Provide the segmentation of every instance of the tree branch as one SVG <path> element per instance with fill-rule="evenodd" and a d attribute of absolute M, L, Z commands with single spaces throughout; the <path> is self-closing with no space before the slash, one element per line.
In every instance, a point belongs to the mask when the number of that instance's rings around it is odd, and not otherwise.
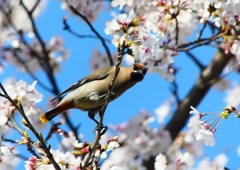
<path fill-rule="evenodd" d="M 61 169 L 54 159 L 52 154 L 50 153 L 49 149 L 46 145 L 43 138 L 42 139 L 42 135 L 37 132 L 25 114 L 21 105 L 20 100 L 18 104 L 15 103 L 8 94 L 5 90 L 1 83 L 0 82 L 0 87 L 2 90 L 5 96 L 11 103 L 20 113 L 26 122 L 28 127 L 34 134 L 38 140 L 41 146 L 46 154 L 46 155 L 49 160 L 53 165 L 55 169 L 60 170 L 61 170 Z"/>
<path fill-rule="evenodd" d="M 166 126 L 165 129 L 169 131 L 172 138 L 172 141 L 176 138 L 179 133 L 186 124 L 190 115 L 189 113 L 190 109 L 190 106 L 197 107 L 198 105 L 203 99 L 212 86 L 214 81 L 214 80 L 218 79 L 224 68 L 228 63 L 234 56 L 230 53 L 226 55 L 223 50 L 219 49 L 215 55 L 215 56 L 208 66 L 201 73 L 198 80 L 196 82 L 185 98 L 179 103 L 173 115 L 173 116 Z M 154 169 L 155 156 L 151 156 L 147 161 L 144 161 L 144 166 L 148 169 L 146 170 L 150 170 Z"/>
<path fill-rule="evenodd" d="M 111 56 L 110 50 L 109 49 L 105 42 L 104 38 L 100 35 L 90 22 L 87 17 L 83 15 L 79 12 L 73 7 L 69 5 L 68 5 L 72 12 L 76 15 L 83 19 L 87 24 L 90 28 L 93 33 L 97 36 L 102 43 L 103 47 L 104 47 L 106 52 L 111 66 L 113 66 L 114 65 L 113 60 Z"/>
<path fill-rule="evenodd" d="M 46 48 L 45 44 L 40 35 L 35 24 L 31 11 L 28 10 L 22 0 L 20 0 L 20 3 L 25 10 L 26 14 L 27 13 L 32 25 L 33 31 L 37 38 L 41 46 L 44 57 L 43 58 L 45 62 L 43 63 L 46 65 L 45 69 L 44 69 L 47 75 L 47 76 L 53 87 L 53 93 L 56 95 L 60 93 L 60 92 L 57 85 L 55 78 L 53 74 L 53 71 L 51 66 L 49 62 L 50 61 L 49 56 L 49 54 Z M 78 134 L 78 129 L 75 127 L 74 127 L 72 123 L 68 117 L 66 112 L 63 112 L 62 114 L 66 122 L 69 127 L 73 132 L 77 140 L 79 141 Z M 36 4 L 38 4 L 37 2 Z"/>
<path fill-rule="evenodd" d="M 195 63 L 200 69 L 201 71 L 206 67 L 204 66 L 203 66 L 202 62 L 201 64 L 199 60 L 197 60 L 195 56 L 189 51 L 185 51 L 185 52 Z"/>
<path fill-rule="evenodd" d="M 208 22 L 206 21 L 205 21 L 203 26 L 201 30 L 200 31 L 199 36 L 198 34 L 197 40 L 201 40 L 200 39 L 206 27 Z M 211 17 L 212 13 L 211 11 L 209 14 L 209 19 Z"/>
<path fill-rule="evenodd" d="M 64 25 L 63 29 L 67 31 L 74 36 L 76 36 L 78 38 L 86 38 L 99 39 L 99 37 L 92 35 L 81 35 L 71 29 L 71 28 L 67 22 L 67 18 L 65 16 L 63 19 L 63 25 Z M 110 40 L 103 38 L 104 40 L 105 41 L 109 43 L 112 42 Z"/>
<path fill-rule="evenodd" d="M 222 37 L 222 33 L 220 33 L 222 32 L 218 33 L 214 35 L 213 36 L 208 38 L 204 38 L 197 40 L 187 43 L 183 44 L 178 46 L 177 51 L 181 52 L 182 51 L 186 51 L 191 50 L 195 48 L 200 47 L 200 46 L 209 44 L 214 41 L 221 37 Z"/>
<path fill-rule="evenodd" d="M 102 108 L 99 113 L 99 119 L 98 130 L 95 131 L 95 138 L 92 146 L 90 150 L 89 151 L 87 158 L 82 169 L 84 170 L 88 167 L 90 159 L 91 159 L 93 153 L 94 153 L 97 146 L 101 137 L 101 135 L 103 135 L 100 131 L 102 127 L 102 125 L 104 114 L 112 96 L 112 88 L 114 84 L 120 70 L 120 66 L 122 59 L 122 57 L 124 53 L 125 46 L 125 42 L 124 41 L 120 48 L 119 46 L 118 54 L 117 63 L 114 76 L 110 84 L 109 85 L 108 89 L 108 93 L 107 95 L 105 104 Z"/>
<path fill-rule="evenodd" d="M 37 0 L 37 2 L 36 2 L 31 10 L 32 11 L 29 11 L 31 15 L 32 15 L 38 5 L 39 5 L 40 1 L 41 0 Z"/>
<path fill-rule="evenodd" d="M 226 54 L 225 55 L 224 50 L 219 49 L 215 55 L 215 56 L 208 66 L 201 73 L 198 80 L 197 80 L 195 84 L 192 88 L 187 95 L 184 100 L 180 103 L 175 111 L 173 116 L 167 125 L 165 129 L 169 131 L 173 141 L 185 125 L 190 115 L 189 114 L 190 106 L 197 107 L 207 93 L 210 89 L 213 84 L 210 82 L 214 82 L 215 79 L 218 79 L 224 68 L 228 63 L 234 56 L 231 54 Z"/>

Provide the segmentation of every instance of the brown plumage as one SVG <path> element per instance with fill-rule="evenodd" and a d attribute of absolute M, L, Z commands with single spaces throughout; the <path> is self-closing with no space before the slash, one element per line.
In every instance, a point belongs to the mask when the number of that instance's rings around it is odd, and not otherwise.
<path fill-rule="evenodd" d="M 44 123 L 46 123 L 52 119 L 59 114 L 67 110 L 72 108 L 76 108 L 84 111 L 88 111 L 88 116 L 96 122 L 98 122 L 94 118 L 95 114 L 98 113 L 99 109 L 105 104 L 106 98 L 108 91 L 108 85 L 113 78 L 115 71 L 116 66 L 109 66 L 98 70 L 94 72 L 75 83 L 67 89 L 58 95 L 52 100 L 54 100 L 63 94 L 69 92 L 60 102 L 55 108 L 49 111 L 42 115 L 41 114 L 40 120 Z M 117 98 L 121 95 L 127 90 L 133 86 L 138 82 L 142 81 L 147 71 L 147 69 L 142 65 L 137 63 L 130 67 L 121 67 L 118 75 L 113 86 L 112 91 L 114 93 L 114 97 L 111 101 Z"/>

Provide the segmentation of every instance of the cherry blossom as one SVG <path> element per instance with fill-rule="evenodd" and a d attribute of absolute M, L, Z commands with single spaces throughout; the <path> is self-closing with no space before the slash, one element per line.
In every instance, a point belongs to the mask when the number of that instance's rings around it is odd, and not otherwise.
<path fill-rule="evenodd" d="M 115 0 L 111 1 L 111 3 L 112 7 L 116 7 L 119 6 L 119 10 L 122 10 L 125 5 L 130 6 L 134 5 L 133 4 L 133 0 Z"/>
<path fill-rule="evenodd" d="M 60 7 L 64 10 L 68 10 L 72 15 L 75 15 L 71 10 L 69 7 L 70 6 L 74 7 L 76 10 L 86 16 L 90 22 L 94 22 L 97 18 L 102 10 L 103 6 L 103 2 L 102 1 L 86 0 L 66 0 L 68 1 L 62 0 L 58 0 L 62 2 L 62 6 Z"/>
<path fill-rule="evenodd" d="M 173 162 L 168 162 L 167 159 L 167 157 L 161 153 L 156 156 L 154 165 L 155 169 L 156 170 L 173 170 L 177 169 L 181 170 L 190 169 L 192 167 L 193 161 L 193 160 L 190 154 L 186 152 L 187 153 L 181 154 L 177 154 L 179 155 L 175 157 L 176 160 L 171 161 Z"/>
<path fill-rule="evenodd" d="M 233 53 L 236 57 L 237 60 L 240 61 L 240 41 L 238 40 L 234 40 L 231 48 L 231 53 Z"/>
<path fill-rule="evenodd" d="M 152 129 L 149 125 L 154 119 L 151 117 L 147 111 L 140 111 L 140 113 L 135 117 L 130 119 L 126 124 L 122 124 L 122 126 L 121 127 L 117 126 L 115 127 L 111 127 L 121 131 L 120 135 L 118 138 L 120 143 L 125 143 L 128 145 L 125 145 L 125 149 L 128 150 L 133 153 L 133 158 L 136 153 L 136 155 L 141 154 L 142 156 L 141 160 L 142 159 L 147 159 L 151 156 L 158 154 L 160 152 L 165 152 L 168 147 L 169 147 L 171 140 L 170 134 L 165 130 L 162 128 Z M 114 156 L 115 150 L 119 149 L 115 149 L 110 155 L 109 160 L 109 162 L 113 160 L 110 160 L 112 153 Z M 111 139 L 111 135 L 106 135 L 110 137 Z M 131 131 L 128 130 L 131 129 Z M 119 148 L 122 149 L 122 147 Z M 117 165 L 119 164 L 114 164 Z"/>
<path fill-rule="evenodd" d="M 230 81 L 225 79 L 223 79 L 219 80 L 216 84 L 215 83 L 213 87 L 218 90 L 220 91 L 224 91 L 228 89 L 230 85 Z"/>
<path fill-rule="evenodd" d="M 174 101 L 172 97 L 171 97 L 161 105 L 154 111 L 158 119 L 158 123 L 160 124 L 163 123 L 167 115 L 168 116 L 170 113 L 171 107 Z"/>
<path fill-rule="evenodd" d="M 11 160 L 13 157 L 13 152 L 11 148 L 3 146 L 1 146 L 0 149 L 0 157 L 5 156 L 9 156 Z"/>
<path fill-rule="evenodd" d="M 196 127 L 196 138 L 197 140 L 201 140 L 205 142 L 206 146 L 214 146 L 215 144 L 215 140 L 213 132 L 209 130 L 205 124 L 201 126 L 200 125 L 197 129 Z"/>
<path fill-rule="evenodd" d="M 117 138 L 116 136 L 111 142 L 110 140 L 107 146 L 108 151 L 109 150 L 113 150 L 114 148 L 118 148 L 119 147 L 119 143 L 116 141 L 114 141 L 118 139 Z"/>
<path fill-rule="evenodd" d="M 21 103 L 26 115 L 29 117 L 30 122 L 34 123 L 35 124 L 35 128 L 39 130 L 45 128 L 45 125 L 41 124 L 38 117 L 44 112 L 39 108 L 35 106 L 35 104 L 41 101 L 43 96 L 42 95 L 42 94 L 37 91 L 35 87 L 37 82 L 38 81 L 34 81 L 32 84 L 28 85 L 25 81 L 21 80 L 17 82 L 16 81 L 12 79 L 13 80 L 8 80 L 4 85 L 7 92 L 10 97 L 14 100 L 19 100 Z M 1 98 L 0 103 L 0 113 L 1 121 L 0 127 L 3 128 L 7 122 L 7 116 L 12 114 L 15 110 L 16 109 L 7 99 L 3 98 Z"/>
<path fill-rule="evenodd" d="M 117 17 L 117 22 L 121 25 L 125 27 L 128 27 L 129 23 L 130 24 L 132 20 L 132 16 L 130 16 L 134 14 L 130 13 L 127 17 L 127 14 L 123 13 L 124 14 L 119 14 Z"/>
<path fill-rule="evenodd" d="M 0 126 L 5 126 L 6 122 L 7 124 L 8 119 L 5 114 L 7 113 L 7 111 L 8 107 L 2 106 L 1 106 L 0 111 Z M 0 103 L 2 105 L 4 104 L 2 103 Z"/>
<path fill-rule="evenodd" d="M 115 165 L 111 167 L 110 170 L 122 170 L 124 169 L 119 166 L 118 166 Z"/>
<path fill-rule="evenodd" d="M 141 50 L 145 51 L 144 52 L 144 54 L 145 55 L 141 56 L 141 62 L 144 63 L 147 57 L 148 58 L 152 58 L 154 52 L 155 54 L 156 50 L 156 45 L 159 39 L 158 39 L 156 35 L 152 34 L 148 31 L 146 30 L 144 30 L 138 33 L 140 34 L 138 35 L 141 41 L 141 47 L 140 45 Z"/>
<path fill-rule="evenodd" d="M 77 158 L 69 152 L 64 153 L 58 150 L 53 150 L 51 149 L 50 151 L 52 154 L 55 160 L 59 165 L 61 168 L 62 169 L 70 170 L 71 169 L 78 169 L 81 161 L 79 156 L 78 158 Z M 24 162 L 26 163 L 25 167 L 30 169 L 33 167 L 39 167 L 36 169 L 54 169 L 53 165 L 51 164 L 46 164 L 47 162 L 47 160 L 43 160 L 48 158 L 40 159 L 36 159 L 36 157 L 32 157 L 27 161 Z"/>
<path fill-rule="evenodd" d="M 239 106 L 240 102 L 240 96 L 238 95 L 240 91 L 240 86 L 236 83 L 234 83 L 232 88 L 228 89 L 226 93 L 227 93 L 225 99 L 226 105 L 229 106 L 231 105 L 236 107 L 237 108 Z"/>
<path fill-rule="evenodd" d="M 69 132 L 66 134 L 62 134 L 63 138 L 61 141 L 60 145 L 59 146 L 61 149 L 67 152 L 67 151 L 72 149 L 72 147 L 80 148 L 84 147 L 84 145 L 83 147 L 84 143 L 79 143 L 73 133 L 74 132 Z M 79 138 L 82 139 L 83 137 L 83 135 L 81 134 L 79 134 Z"/>
<path fill-rule="evenodd" d="M 167 163 L 166 156 L 161 153 L 157 155 L 155 159 L 155 163 L 154 164 L 155 170 L 165 170 L 165 169 L 167 165 Z"/>
<path fill-rule="evenodd" d="M 191 106 L 192 111 L 191 109 L 190 114 L 194 114 L 194 115 L 190 120 L 188 126 L 188 127 L 192 128 L 190 127 L 198 127 L 200 124 L 200 120 L 203 115 L 197 111 L 194 107 Z"/>
<path fill-rule="evenodd" d="M 92 53 L 92 55 L 89 63 L 90 65 L 90 69 L 91 71 L 95 71 L 99 69 L 110 65 L 110 63 L 108 57 L 106 53 L 101 53 L 98 48 L 95 48 Z M 115 64 L 116 60 L 117 55 L 115 53 L 113 56 L 113 61 Z"/>
<path fill-rule="evenodd" d="M 41 101 L 42 99 L 42 94 L 39 93 L 35 88 L 37 81 L 34 81 L 32 85 L 27 85 L 27 83 L 22 80 L 21 80 L 17 82 L 14 81 L 10 83 L 12 84 L 7 84 L 6 83 L 5 88 L 9 95 L 12 99 L 16 99 L 21 101 L 23 106 L 31 106 L 32 103 L 37 103 Z"/>
<path fill-rule="evenodd" d="M 3 54 L 2 54 L 4 61 L 16 66 L 23 72 L 27 72 L 29 71 L 33 73 L 38 71 L 42 69 L 42 67 L 39 60 L 36 56 L 35 53 L 41 54 L 42 50 L 41 44 L 40 44 L 38 40 L 34 39 L 32 39 L 32 40 L 28 46 L 18 41 L 20 43 L 18 48 L 20 50 L 17 54 L 12 51 L 7 49 L 3 50 Z M 49 61 L 55 74 L 56 73 L 60 70 L 60 66 L 59 64 L 67 59 L 69 55 L 69 50 L 65 49 L 63 40 L 61 37 L 57 36 L 58 37 L 53 37 L 51 38 L 49 43 L 46 43 L 47 49 L 49 52 Z"/>
<path fill-rule="evenodd" d="M 112 15 L 114 16 L 114 19 L 110 21 L 108 21 L 104 24 L 106 25 L 105 30 L 104 30 L 107 35 L 114 35 L 115 33 L 116 32 L 121 31 L 121 26 L 117 20 L 117 18 L 116 14 L 113 13 Z M 126 14 L 125 14 L 126 16 L 128 15 Z M 122 15 L 124 15 L 123 13 Z"/>
<path fill-rule="evenodd" d="M 30 21 L 26 12 L 21 5 L 20 5 L 13 0 L 8 0 L 1 2 L 0 6 L 2 6 L 0 14 L 0 31 L 1 29 L 0 36 L 0 44 L 3 44 L 8 42 L 12 40 L 16 37 L 15 34 L 16 34 L 13 29 L 7 17 L 4 13 L 8 13 L 12 23 L 14 24 L 17 29 L 26 32 L 30 31 L 32 27 Z M 43 12 L 47 2 L 46 0 L 42 0 L 34 11 L 33 16 L 35 18 L 39 16 L 41 12 Z M 23 2 L 28 10 L 32 9 L 36 2 L 36 0 L 31 1 L 23 0 Z M 9 11 L 11 8 L 11 12 Z"/>
<path fill-rule="evenodd" d="M 108 159 L 105 160 L 101 166 L 101 169 L 110 169 L 110 168 L 115 166 L 121 169 L 131 169 L 146 170 L 146 169 L 142 164 L 142 163 L 141 159 L 134 159 L 134 158 L 136 155 L 132 152 L 131 148 L 127 147 L 120 147 L 122 148 L 117 148 L 112 151 L 108 158 Z M 126 156 L 127 154 L 127 158 Z"/>
<path fill-rule="evenodd" d="M 215 140 L 213 130 L 210 129 L 210 125 L 209 125 L 204 122 L 199 120 L 206 114 L 202 114 L 198 112 L 195 108 L 191 106 L 191 109 L 190 114 L 194 114 L 194 117 L 191 118 L 189 123 L 188 126 L 195 129 L 195 135 L 197 140 L 199 140 L 204 141 L 207 146 L 214 146 L 215 142 Z"/>
<path fill-rule="evenodd" d="M 9 156 L 2 156 L 1 158 L 0 169 L 15 169 L 18 165 L 19 167 L 20 159 L 15 156 L 13 158 L 13 155 Z M 11 154 L 10 152 L 9 154 Z"/>
<path fill-rule="evenodd" d="M 170 133 L 161 125 L 170 113 L 173 102 L 172 98 L 163 103 L 153 114 L 146 110 L 142 110 L 128 121 L 115 125 L 110 125 L 109 129 L 98 144 L 97 148 L 93 152 L 88 169 L 124 170 L 131 169 L 145 170 L 144 162 L 151 157 L 155 158 L 154 166 L 156 170 L 179 170 L 192 169 L 196 170 L 207 169 L 211 170 L 224 169 L 228 161 L 226 155 L 221 153 L 214 158 L 208 158 L 203 153 L 203 145 L 210 146 L 215 146 L 215 133 L 222 121 L 227 119 L 233 112 L 238 119 L 240 114 L 237 108 L 240 102 L 240 89 L 237 83 L 230 87 L 230 82 L 224 77 L 234 71 L 239 72 L 240 50 L 239 31 L 240 17 L 240 0 L 213 0 L 203 1 L 173 0 L 169 1 L 163 0 L 113 0 L 106 6 L 103 1 L 89 0 L 59 0 L 62 8 L 75 16 L 71 9 L 72 6 L 92 23 L 99 17 L 102 10 L 109 10 L 110 6 L 119 8 L 105 24 L 105 34 L 110 35 L 112 44 L 117 47 L 125 41 L 124 61 L 129 65 L 139 62 L 145 65 L 150 73 L 158 73 L 162 79 L 175 83 L 175 76 L 178 70 L 175 58 L 180 52 L 190 50 L 187 48 L 203 45 L 215 46 L 219 49 L 224 49 L 225 54 L 231 53 L 233 57 L 217 82 L 213 81 L 215 87 L 221 91 L 228 89 L 225 100 L 228 107 L 217 113 L 206 112 L 202 113 L 191 106 L 191 117 L 188 124 L 189 129 L 184 130 L 172 139 Z M 69 55 L 69 50 L 65 48 L 64 37 L 54 36 L 48 40 L 41 42 L 35 33 L 29 18 L 21 5 L 12 0 L 0 1 L 0 72 L 9 63 L 24 73 L 30 72 L 38 75 L 39 70 L 46 69 L 39 59 L 47 60 L 52 69 L 53 73 L 58 73 L 62 62 L 66 61 Z M 81 141 L 77 140 L 73 132 L 66 131 L 65 126 L 61 126 L 54 132 L 61 137 L 59 146 L 52 145 L 51 153 L 61 169 L 80 169 L 85 162 L 87 156 L 91 154 L 93 143 L 89 142 L 80 134 Z M 38 118 L 44 111 L 36 105 L 44 96 L 36 90 L 36 80 L 31 85 L 22 80 L 18 81 L 13 80 L 4 84 L 5 89 L 13 100 L 21 102 L 24 112 L 37 131 L 42 130 L 45 126 L 41 124 Z M 8 100 L 2 97 L 0 101 L 0 136 L 4 137 L 11 128 L 11 118 L 16 109 Z M 55 169 L 44 153 L 39 149 L 40 145 L 33 139 L 31 145 L 40 157 L 31 156 L 25 163 L 25 169 Z M 10 161 L 15 147 L 9 148 L 5 143 L 4 138 L 0 138 L 0 154 L 1 160 L 0 169 L 14 169 L 13 164 L 15 157 Z M 94 71 L 110 64 L 107 54 L 95 47 L 90 60 L 90 70 Z M 33 20 L 43 11 L 46 1 L 42 0 L 33 13 Z M 205 37 L 205 26 L 213 28 L 214 37 Z M 16 146 L 26 144 L 31 136 L 16 140 Z M 29 1 L 23 0 L 27 9 L 31 10 L 37 1 Z M 113 53 L 113 60 L 115 64 L 117 54 Z M 218 114 L 209 118 L 205 117 L 212 114 Z M 201 41 L 210 38 L 208 43 Z M 46 49 L 44 54 L 42 42 Z M 9 12 L 9 17 L 5 14 Z M 48 139 L 50 144 L 52 139 Z M 23 128 L 27 127 L 26 123 Z"/>
<path fill-rule="evenodd" d="M 201 160 L 198 164 L 197 168 L 195 168 L 195 170 L 199 170 L 204 169 L 213 170 L 217 169 L 222 170 L 224 169 L 226 164 L 228 161 L 228 159 L 225 154 L 222 153 L 217 156 L 216 157 L 214 160 L 210 160 L 210 159 L 206 157 Z"/>

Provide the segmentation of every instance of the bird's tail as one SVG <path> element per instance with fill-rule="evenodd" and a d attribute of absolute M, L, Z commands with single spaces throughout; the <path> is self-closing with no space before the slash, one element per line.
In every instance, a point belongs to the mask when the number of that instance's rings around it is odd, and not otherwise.
<path fill-rule="evenodd" d="M 40 119 L 42 123 L 46 123 L 53 119 L 54 117 L 63 112 L 69 109 L 73 108 L 73 103 L 71 102 L 64 102 L 53 109 L 40 116 Z"/>

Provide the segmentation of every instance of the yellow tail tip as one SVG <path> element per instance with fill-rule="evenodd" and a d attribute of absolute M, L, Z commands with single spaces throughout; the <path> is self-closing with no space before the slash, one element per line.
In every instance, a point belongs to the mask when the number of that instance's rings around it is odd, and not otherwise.
<path fill-rule="evenodd" d="M 47 121 L 45 114 L 42 114 L 40 117 L 41 122 L 45 124 L 50 121 L 48 119 Z"/>

